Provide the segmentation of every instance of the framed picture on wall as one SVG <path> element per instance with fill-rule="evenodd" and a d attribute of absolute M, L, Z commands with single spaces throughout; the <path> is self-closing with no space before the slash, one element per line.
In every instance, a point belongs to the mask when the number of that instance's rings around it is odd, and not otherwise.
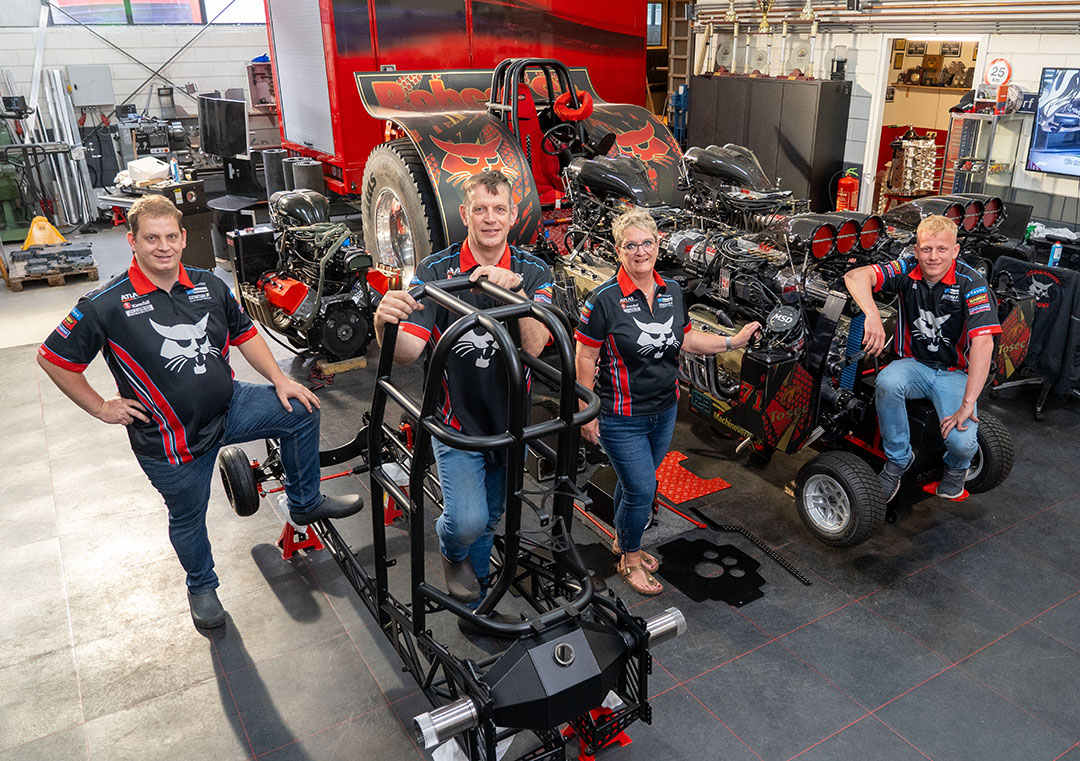
<path fill-rule="evenodd" d="M 901 69 L 903 66 L 904 56 L 904 52 L 894 52 L 892 69 Z"/>
<path fill-rule="evenodd" d="M 894 102 L 895 96 L 895 89 L 891 86 L 886 88 L 885 95 L 885 102 Z"/>
<path fill-rule="evenodd" d="M 940 54 L 945 57 L 959 57 L 961 54 L 961 42 L 942 42 Z"/>
<path fill-rule="evenodd" d="M 893 51 L 904 51 L 907 44 L 906 39 L 902 38 L 898 38 L 893 40 Z"/>
<path fill-rule="evenodd" d="M 917 56 L 923 56 L 926 52 L 926 41 L 913 41 L 908 43 L 906 51 L 908 55 Z"/>

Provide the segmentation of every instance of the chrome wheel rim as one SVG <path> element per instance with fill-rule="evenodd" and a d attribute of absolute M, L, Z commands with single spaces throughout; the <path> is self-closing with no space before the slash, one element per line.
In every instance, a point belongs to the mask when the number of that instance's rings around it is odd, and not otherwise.
<path fill-rule="evenodd" d="M 823 474 L 816 474 L 809 478 L 803 488 L 803 503 L 806 514 L 815 525 L 824 532 L 839 533 L 843 531 L 851 520 L 851 506 L 847 494 L 836 480 Z"/>
<path fill-rule="evenodd" d="M 408 283 L 411 279 L 415 265 L 415 254 L 410 223 L 403 202 L 392 188 L 383 188 L 375 202 L 374 217 L 374 235 L 377 249 L 375 253 L 378 261 L 386 265 L 402 270 L 404 283 Z"/>
<path fill-rule="evenodd" d="M 984 466 L 984 461 L 982 448 L 978 446 L 965 476 L 965 481 L 970 481 L 978 477 Z"/>

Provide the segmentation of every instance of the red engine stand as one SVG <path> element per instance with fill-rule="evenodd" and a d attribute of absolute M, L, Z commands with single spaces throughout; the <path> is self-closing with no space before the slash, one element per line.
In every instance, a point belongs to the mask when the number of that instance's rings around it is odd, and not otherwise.
<path fill-rule="evenodd" d="M 282 549 L 282 556 L 283 560 L 289 560 L 296 551 L 303 549 L 309 549 L 313 551 L 323 550 L 324 546 L 319 539 L 313 526 L 308 526 L 300 528 L 287 521 L 277 542 L 278 547 Z M 306 536 L 301 540 L 297 540 L 297 535 Z"/>
<path fill-rule="evenodd" d="M 624 747 L 632 743 L 631 739 L 625 732 L 621 732 L 604 746 L 604 748 L 616 745 Z M 602 706 L 589 711 L 590 715 L 594 721 L 601 717 L 607 716 L 613 713 L 613 710 Z M 579 738 L 580 748 L 578 756 L 578 761 L 594 761 L 595 755 L 590 755 L 585 752 L 585 741 Z M 568 726 L 562 732 L 562 736 L 566 739 L 570 739 L 575 736 L 575 732 L 572 727 Z"/>

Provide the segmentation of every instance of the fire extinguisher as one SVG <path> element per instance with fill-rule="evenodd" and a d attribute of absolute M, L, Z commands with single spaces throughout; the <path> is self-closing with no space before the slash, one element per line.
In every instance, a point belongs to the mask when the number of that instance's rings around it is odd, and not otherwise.
<path fill-rule="evenodd" d="M 846 171 L 843 177 L 838 181 L 836 211 L 853 211 L 857 210 L 860 183 L 858 177 L 858 170 L 853 168 Z"/>

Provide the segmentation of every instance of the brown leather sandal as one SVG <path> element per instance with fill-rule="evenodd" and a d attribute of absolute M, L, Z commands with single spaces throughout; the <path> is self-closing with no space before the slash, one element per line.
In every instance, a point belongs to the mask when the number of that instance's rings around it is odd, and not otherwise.
<path fill-rule="evenodd" d="M 641 563 L 628 566 L 624 566 L 621 560 L 617 565 L 617 570 L 620 577 L 633 589 L 640 594 L 648 596 L 654 596 L 659 594 L 664 591 L 663 587 L 649 572 Z M 640 583 L 636 583 L 630 579 L 631 575 L 639 571 L 643 573 L 646 586 Z"/>
<path fill-rule="evenodd" d="M 641 556 L 642 564 L 648 572 L 655 573 L 659 568 L 660 563 L 657 558 L 641 549 Z M 619 546 L 617 535 L 613 540 L 611 550 L 615 555 L 620 556 L 623 554 Z"/>

